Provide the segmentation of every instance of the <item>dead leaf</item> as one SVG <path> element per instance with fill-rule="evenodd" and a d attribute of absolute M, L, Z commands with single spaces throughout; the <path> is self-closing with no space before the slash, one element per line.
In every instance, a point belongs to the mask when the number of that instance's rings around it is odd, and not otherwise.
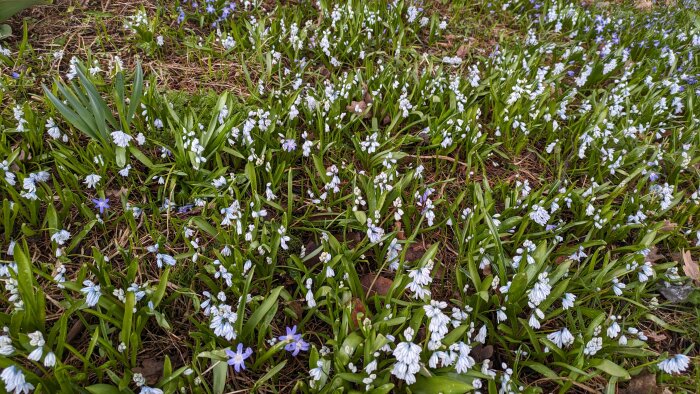
<path fill-rule="evenodd" d="M 303 308 L 300 302 L 295 300 L 296 301 L 291 301 L 288 305 L 288 306 L 296 315 L 296 319 L 301 319 L 303 312 Z"/>
<path fill-rule="evenodd" d="M 684 251 L 682 255 L 683 260 L 684 264 L 683 269 L 684 273 L 689 277 L 692 278 L 695 283 L 700 286 L 700 268 L 697 262 L 693 261 L 691 256 L 690 251 Z"/>
<path fill-rule="evenodd" d="M 560 255 L 562 256 L 557 256 L 555 259 L 555 263 L 558 265 L 563 263 L 564 262 L 569 259 L 569 256 L 565 255 Z"/>
<path fill-rule="evenodd" d="M 464 59 L 469 50 L 469 48 L 467 44 L 462 44 L 458 49 L 456 53 L 456 56 L 460 58 Z"/>
<path fill-rule="evenodd" d="M 625 389 L 623 389 L 619 392 L 622 394 L 654 394 L 658 392 L 658 387 L 656 383 L 656 376 L 653 374 L 644 374 L 633 377 Z"/>
<path fill-rule="evenodd" d="M 331 73 L 330 72 L 325 66 L 321 66 L 320 70 L 319 68 L 319 73 L 323 76 L 327 78 L 330 77 Z"/>
<path fill-rule="evenodd" d="M 346 106 L 346 110 L 350 112 L 358 113 L 358 114 L 363 112 L 365 111 L 367 107 L 367 103 L 364 101 L 352 101 L 350 105 Z"/>
<path fill-rule="evenodd" d="M 651 10 L 653 7 L 653 3 L 649 0 L 639 0 L 635 2 L 635 6 L 637 9 L 644 10 Z"/>
<path fill-rule="evenodd" d="M 378 294 L 382 296 L 388 294 L 389 290 L 393 284 L 393 282 L 391 279 L 380 276 L 373 274 L 365 274 L 361 279 L 361 285 L 365 290 L 368 297 L 369 297 L 375 294 Z"/>
<path fill-rule="evenodd" d="M 646 336 L 654 342 L 660 343 L 661 342 L 667 339 L 667 337 L 665 334 L 661 333 L 649 332 L 650 333 L 645 333 L 645 337 Z"/>
<path fill-rule="evenodd" d="M 121 189 L 109 189 L 105 191 L 105 195 L 109 197 L 118 198 L 124 195 L 128 192 L 128 189 L 124 187 L 119 188 Z"/>
<path fill-rule="evenodd" d="M 678 226 L 678 224 L 670 221 L 668 220 L 664 220 L 663 225 L 660 229 L 661 232 L 672 232 L 676 230 Z"/>
<path fill-rule="evenodd" d="M 654 263 L 659 260 L 663 260 L 665 257 L 661 254 L 658 253 L 658 249 L 655 245 L 649 249 L 649 251 L 645 257 L 645 261 L 647 262 Z"/>
<path fill-rule="evenodd" d="M 478 345 L 473 348 L 470 354 L 472 355 L 474 359 L 477 363 L 481 363 L 483 361 L 492 357 L 494 352 L 494 347 L 491 345 Z"/>
<path fill-rule="evenodd" d="M 142 361 L 142 367 L 133 368 L 133 372 L 140 373 L 145 377 L 147 385 L 152 385 L 158 382 L 162 374 L 163 370 L 163 362 L 152 358 L 147 358 Z"/>
<path fill-rule="evenodd" d="M 411 262 L 420 260 L 424 254 L 426 250 L 427 249 L 422 246 L 422 244 L 414 244 L 413 246 L 409 247 L 407 251 L 406 252 L 405 259 L 407 262 Z"/>
<path fill-rule="evenodd" d="M 320 263 L 320 252 L 315 255 L 307 260 L 304 261 L 304 265 L 308 268 L 313 268 L 316 264 Z M 307 242 L 305 246 L 305 250 L 307 255 L 311 253 L 319 247 L 319 245 L 312 239 Z"/>
<path fill-rule="evenodd" d="M 359 298 L 353 298 L 352 303 L 353 308 L 351 316 L 355 327 L 359 327 L 361 323 L 358 318 L 358 314 L 362 313 L 362 318 L 366 317 L 367 316 L 366 309 L 364 305 Z"/>
<path fill-rule="evenodd" d="M 397 238 L 400 240 L 405 240 L 405 234 L 402 228 L 402 223 L 399 221 L 395 221 L 394 226 L 394 232 L 395 230 L 397 234 Z"/>
<path fill-rule="evenodd" d="M 421 139 L 421 145 L 429 145 L 431 140 L 431 136 L 425 131 L 421 131 L 418 135 Z"/>

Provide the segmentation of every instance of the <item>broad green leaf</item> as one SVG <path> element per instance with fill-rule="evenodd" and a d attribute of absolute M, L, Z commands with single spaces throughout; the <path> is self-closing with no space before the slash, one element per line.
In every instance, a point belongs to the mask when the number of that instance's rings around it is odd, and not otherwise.
<path fill-rule="evenodd" d="M 461 394 L 469 392 L 473 390 L 473 386 L 463 381 L 452 378 L 448 376 L 444 376 L 436 375 L 429 377 L 418 375 L 415 383 L 409 387 L 411 392 L 415 394 Z"/>
<path fill-rule="evenodd" d="M 92 394 L 121 394 L 123 393 L 119 388 L 112 385 L 106 384 L 96 384 L 89 386 L 85 387 L 86 390 Z"/>
<path fill-rule="evenodd" d="M 8 19 L 17 13 L 27 8 L 37 5 L 50 4 L 50 1 L 42 0 L 0 0 L 0 21 L 4 21 Z"/>
<path fill-rule="evenodd" d="M 216 361 L 212 360 L 213 363 L 215 363 L 213 367 L 213 394 L 223 394 L 225 389 L 225 383 L 227 378 L 228 370 L 228 366 L 227 362 L 223 361 Z"/>
<path fill-rule="evenodd" d="M 591 366 L 604 372 L 612 376 L 629 380 L 630 376 L 626 369 L 611 361 L 603 359 L 592 359 L 590 362 Z"/>

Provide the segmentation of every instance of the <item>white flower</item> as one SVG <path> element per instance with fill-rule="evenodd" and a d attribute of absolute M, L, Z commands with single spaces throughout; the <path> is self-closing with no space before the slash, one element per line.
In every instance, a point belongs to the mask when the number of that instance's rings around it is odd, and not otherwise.
<path fill-rule="evenodd" d="M 64 245 L 65 242 L 69 239 L 71 234 L 67 231 L 65 230 L 61 230 L 51 235 L 51 240 L 55 242 L 59 245 Z"/>
<path fill-rule="evenodd" d="M 420 369 L 420 359 L 421 347 L 409 341 L 399 343 L 393 352 L 393 354 L 397 361 L 390 373 L 410 385 L 416 382 L 415 375 Z M 407 339 L 408 341 L 410 336 L 412 339 L 412 335 L 407 335 Z"/>
<path fill-rule="evenodd" d="M 12 341 L 10 337 L 6 335 L 2 335 L 1 337 L 0 335 L 0 355 L 4 356 L 8 356 L 12 354 L 15 350 L 12 344 Z"/>
<path fill-rule="evenodd" d="M 644 283 L 644 282 L 648 281 L 649 277 L 653 277 L 654 273 L 652 266 L 650 262 L 646 262 L 639 267 L 638 277 L 640 282 Z"/>
<path fill-rule="evenodd" d="M 507 320 L 507 316 L 505 312 L 505 307 L 503 307 L 497 311 L 497 320 L 499 323 Z"/>
<path fill-rule="evenodd" d="M 44 359 L 44 366 L 48 368 L 50 367 L 54 367 L 56 363 L 56 357 L 54 353 L 50 351 L 50 352 L 47 353 Z"/>
<path fill-rule="evenodd" d="M 85 177 L 85 179 L 83 183 L 87 185 L 88 188 L 95 188 L 96 185 L 100 182 L 101 178 L 101 176 L 96 174 L 90 174 Z"/>
<path fill-rule="evenodd" d="M 316 306 L 316 302 L 314 298 L 314 295 L 312 290 L 312 286 L 313 282 L 311 278 L 306 279 L 306 284 L 307 292 L 305 298 L 306 301 L 309 307 L 309 308 L 313 308 Z"/>
<path fill-rule="evenodd" d="M 316 366 L 317 364 L 317 367 L 310 370 L 309 373 L 313 380 L 316 381 L 320 380 L 322 376 L 323 372 L 323 360 L 318 360 Z"/>
<path fill-rule="evenodd" d="M 539 275 L 538 280 L 530 291 L 528 295 L 529 301 L 535 305 L 538 305 L 548 297 L 551 291 L 551 286 L 549 283 L 548 275 L 545 271 Z"/>
<path fill-rule="evenodd" d="M 229 341 L 236 338 L 236 333 L 233 325 L 237 322 L 237 313 L 228 305 L 222 305 L 211 309 L 212 317 L 210 324 L 210 328 L 214 329 L 215 335 L 225 338 Z"/>
<path fill-rule="evenodd" d="M 372 221 L 372 219 L 367 219 L 367 235 L 371 243 L 375 243 L 375 244 L 380 242 L 385 233 L 383 229 L 380 227 L 374 225 Z"/>
<path fill-rule="evenodd" d="M 529 215 L 531 219 L 542 226 L 546 225 L 550 219 L 550 216 L 546 209 L 537 205 L 533 205 L 532 210 Z"/>
<path fill-rule="evenodd" d="M 110 134 L 112 138 L 114 143 L 118 146 L 124 148 L 128 147 L 130 142 L 130 141 L 134 138 L 120 130 L 115 131 Z"/>
<path fill-rule="evenodd" d="M 157 255 L 156 253 L 156 263 L 158 267 L 158 268 L 162 268 L 164 264 L 166 265 L 173 266 L 177 263 L 176 262 L 175 258 L 167 254 L 158 253 Z"/>
<path fill-rule="evenodd" d="M 431 259 L 426 266 L 421 268 L 417 268 L 409 271 L 408 275 L 412 280 L 406 287 L 413 293 L 415 298 L 423 300 L 431 294 L 430 290 L 426 287 L 432 282 L 431 271 L 433 267 L 433 263 Z"/>
<path fill-rule="evenodd" d="M 90 280 L 86 280 L 82 282 L 85 287 L 81 289 L 82 293 L 86 294 L 86 302 L 89 307 L 95 306 L 98 302 L 101 295 L 100 285 L 97 285 Z"/>
<path fill-rule="evenodd" d="M 626 286 L 624 283 L 620 282 L 617 278 L 613 278 L 612 282 L 613 284 L 612 288 L 615 294 L 619 296 L 623 294 L 622 288 L 623 290 Z"/>
<path fill-rule="evenodd" d="M 430 318 L 430 322 L 428 328 L 431 334 L 431 342 L 433 341 L 440 342 L 448 332 L 448 326 L 451 319 L 441 311 L 448 305 L 446 303 L 434 300 L 431 300 L 430 305 L 426 305 L 423 307 L 428 318 Z"/>
<path fill-rule="evenodd" d="M 280 245 L 282 249 L 287 250 L 288 248 L 287 242 L 291 239 L 290 237 L 286 235 L 286 229 L 284 226 L 280 226 L 280 228 L 278 228 L 278 232 L 280 235 Z"/>
<path fill-rule="evenodd" d="M 575 295 L 571 293 L 565 293 L 564 297 L 562 299 L 562 307 L 565 311 L 566 310 L 574 306 L 574 302 L 576 299 L 576 295 Z"/>
<path fill-rule="evenodd" d="M 547 338 L 555 344 L 558 348 L 569 347 L 574 341 L 574 337 L 566 327 L 565 328 L 547 335 Z"/>
<path fill-rule="evenodd" d="M 52 118 L 48 118 L 45 125 L 48 134 L 54 139 L 58 139 L 62 136 L 60 130 L 53 119 Z"/>
<path fill-rule="evenodd" d="M 612 339 L 616 338 L 618 334 L 622 331 L 619 325 L 616 321 L 613 321 L 611 325 L 608 328 L 606 332 L 608 337 Z"/>
<path fill-rule="evenodd" d="M 161 389 L 148 387 L 149 386 L 142 386 L 140 391 L 139 394 L 162 394 L 164 393 Z"/>
<path fill-rule="evenodd" d="M 28 336 L 30 339 L 30 345 L 33 346 L 40 346 L 38 347 L 44 346 L 45 342 L 43 335 L 40 331 L 34 331 L 36 332 L 29 333 Z"/>
<path fill-rule="evenodd" d="M 456 373 L 466 373 L 469 369 L 475 365 L 475 360 L 469 355 L 471 351 L 471 347 L 466 344 L 462 342 L 458 342 L 460 343 L 454 344 L 458 347 L 459 353 L 455 366 Z"/>
<path fill-rule="evenodd" d="M 682 354 L 677 354 L 677 355 L 662 361 L 658 363 L 658 367 L 665 372 L 669 374 L 674 374 L 684 372 L 688 368 L 690 359 L 686 356 Z"/>
<path fill-rule="evenodd" d="M 128 177 L 130 169 L 132 168 L 131 165 L 128 164 L 117 173 L 123 177 Z"/>
<path fill-rule="evenodd" d="M 28 393 L 34 389 L 34 386 L 27 382 L 25 380 L 22 370 L 17 367 L 13 365 L 11 365 L 4 369 L 0 375 L 0 380 L 1 378 L 5 385 L 5 390 L 9 393 L 19 394 L 22 393 Z"/>
<path fill-rule="evenodd" d="M 483 324 L 474 340 L 474 342 L 485 344 L 486 339 L 488 331 L 487 330 L 487 326 Z"/>
<path fill-rule="evenodd" d="M 599 351 L 602 349 L 602 338 L 600 337 L 593 337 L 586 345 L 584 350 L 584 354 L 587 355 L 594 355 Z"/>
<path fill-rule="evenodd" d="M 43 354 L 43 349 L 40 347 L 39 347 L 35 349 L 26 357 L 30 360 L 35 361 L 39 361 L 41 358 Z"/>

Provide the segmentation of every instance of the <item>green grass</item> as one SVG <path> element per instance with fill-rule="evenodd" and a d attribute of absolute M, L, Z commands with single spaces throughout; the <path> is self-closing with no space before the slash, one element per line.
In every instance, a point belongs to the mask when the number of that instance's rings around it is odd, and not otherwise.
<path fill-rule="evenodd" d="M 0 97 L 1 253 L 0 367 L 5 390 L 49 393 L 408 392 L 636 392 L 642 389 L 697 393 L 700 386 L 700 301 L 699 278 L 700 136 L 697 132 L 699 8 L 692 0 L 641 11 L 635 3 L 588 5 L 556 1 L 478 1 L 438 3 L 306 2 L 290 5 L 236 3 L 236 10 L 220 20 L 226 1 L 213 1 L 217 16 L 184 4 L 154 1 L 102 8 L 59 4 L 23 13 L 11 21 L 15 35 L 0 42 Z M 238 371 L 226 363 L 239 346 L 252 352 Z M 296 325 L 294 340 L 279 340 Z M 108 201 L 103 213 L 93 200 Z"/>

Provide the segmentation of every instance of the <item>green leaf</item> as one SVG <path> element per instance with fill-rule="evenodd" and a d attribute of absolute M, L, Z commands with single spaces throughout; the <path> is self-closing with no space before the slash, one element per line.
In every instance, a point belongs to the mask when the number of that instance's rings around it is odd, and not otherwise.
<path fill-rule="evenodd" d="M 128 347 L 129 345 L 129 338 L 131 333 L 133 317 L 133 310 L 136 302 L 135 297 L 135 293 L 129 290 L 126 294 L 126 301 L 124 307 L 124 314 L 121 333 L 122 338 L 121 339 L 124 344 Z"/>
<path fill-rule="evenodd" d="M 171 266 L 166 268 L 161 275 L 158 286 L 150 299 L 153 303 L 153 307 L 156 308 L 160 303 L 165 293 L 168 282 L 169 275 Z"/>
<path fill-rule="evenodd" d="M 138 107 L 141 102 L 141 99 L 143 91 L 143 72 L 139 61 L 136 66 L 136 72 L 135 70 L 134 80 L 132 84 L 132 95 L 130 101 L 128 113 L 126 119 L 127 126 L 130 124 Z"/>
<path fill-rule="evenodd" d="M 284 288 L 281 286 L 273 290 L 272 290 L 270 294 L 253 313 L 245 324 L 243 328 L 242 336 L 246 338 L 250 338 L 254 332 L 258 327 L 258 324 L 264 317 L 273 307 L 277 305 L 277 300 L 281 291 Z"/>
<path fill-rule="evenodd" d="M 0 24 L 0 40 L 11 36 L 12 34 L 12 30 L 10 26 L 6 24 L 2 24 L 1 26 Z"/>
<path fill-rule="evenodd" d="M 43 295 L 40 290 L 35 291 L 35 279 L 32 270 L 32 264 L 28 256 L 28 249 L 25 242 L 22 247 L 18 242 L 15 246 L 14 251 L 15 260 L 17 265 L 17 270 L 18 292 L 25 306 L 24 323 L 25 330 L 33 330 L 43 328 L 44 322 L 45 310 L 43 307 L 39 308 L 40 304 L 39 299 L 43 300 Z"/>
<path fill-rule="evenodd" d="M 616 364 L 611 361 L 602 359 L 592 359 L 590 363 L 593 367 L 602 371 L 612 376 L 621 378 L 626 379 L 630 379 L 630 376 L 626 369 Z"/>
<path fill-rule="evenodd" d="M 556 372 L 542 364 L 534 362 L 523 362 L 524 365 L 546 377 L 552 379 L 558 379 L 558 376 Z"/>
<path fill-rule="evenodd" d="M 17 13 L 27 8 L 31 7 L 35 5 L 46 4 L 50 4 L 50 1 L 42 0 L 0 0 L 0 21 L 4 21 L 8 19 Z"/>
<path fill-rule="evenodd" d="M 154 167 L 154 165 L 152 161 L 138 149 L 136 147 L 130 146 L 129 151 L 133 156 L 147 167 L 150 169 Z"/>
<path fill-rule="evenodd" d="M 348 363 L 352 357 L 352 356 L 359 345 L 364 342 L 364 338 L 356 332 L 352 332 L 349 336 L 346 337 L 337 353 L 336 358 L 340 365 L 344 365 Z"/>
<path fill-rule="evenodd" d="M 508 291 L 509 300 L 516 301 L 511 304 L 513 305 L 517 305 L 517 301 L 521 299 L 527 289 L 528 281 L 527 274 L 522 272 L 516 274 L 513 278 L 510 287 Z"/>
<path fill-rule="evenodd" d="M 265 382 L 273 377 L 286 366 L 287 360 L 285 360 L 279 364 L 269 371 L 262 377 L 256 382 L 251 391 L 253 392 L 257 392 L 257 389 Z"/>
<path fill-rule="evenodd" d="M 106 384 L 96 384 L 90 386 L 84 387 L 87 391 L 93 394 L 120 394 L 123 392 L 116 387 L 112 385 Z"/>
<path fill-rule="evenodd" d="M 353 213 L 356 219 L 360 224 L 364 226 L 367 221 L 367 217 L 365 212 L 363 211 L 355 210 L 357 211 L 353 211 Z"/>
<path fill-rule="evenodd" d="M 395 387 L 393 383 L 387 383 L 370 391 L 369 394 L 387 394 L 391 392 L 393 392 L 394 387 Z"/>
<path fill-rule="evenodd" d="M 436 375 L 429 377 L 418 375 L 417 378 L 416 383 L 410 386 L 411 392 L 417 394 L 436 394 L 440 393 L 445 394 L 461 394 L 469 392 L 473 390 L 473 386 L 463 381 L 452 378 L 448 376 L 442 376 Z"/>
<path fill-rule="evenodd" d="M 467 324 L 463 324 L 450 332 L 444 337 L 442 342 L 447 346 L 451 345 L 459 340 L 464 335 L 466 331 L 469 328 Z"/>
<path fill-rule="evenodd" d="M 212 361 L 216 364 L 213 367 L 213 394 L 223 394 L 228 371 L 228 364 L 223 361 Z"/>

